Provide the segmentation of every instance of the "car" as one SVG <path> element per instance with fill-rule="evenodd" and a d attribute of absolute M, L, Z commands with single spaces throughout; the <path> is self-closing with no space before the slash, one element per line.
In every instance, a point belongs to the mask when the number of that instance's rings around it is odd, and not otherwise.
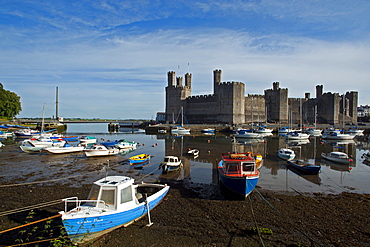
<path fill-rule="evenodd" d="M 361 123 L 363 122 L 357 124 L 360 126 L 366 126 L 366 123 Z"/>

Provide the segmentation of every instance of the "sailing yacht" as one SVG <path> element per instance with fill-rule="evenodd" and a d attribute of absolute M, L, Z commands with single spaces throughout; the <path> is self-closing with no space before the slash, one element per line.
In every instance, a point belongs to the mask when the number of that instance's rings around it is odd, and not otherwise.
<path fill-rule="evenodd" d="M 174 134 L 190 134 L 190 129 L 188 128 L 183 127 L 183 118 L 184 120 L 183 114 L 184 116 L 183 111 L 183 107 L 181 107 L 181 125 L 179 126 L 175 126 L 171 128 L 171 133 Z"/>

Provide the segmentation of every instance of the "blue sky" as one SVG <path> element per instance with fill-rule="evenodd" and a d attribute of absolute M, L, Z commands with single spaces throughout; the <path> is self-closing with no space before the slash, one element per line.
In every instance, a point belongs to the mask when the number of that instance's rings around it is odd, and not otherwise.
<path fill-rule="evenodd" d="M 271 89 L 273 81 L 279 81 L 282 88 L 289 88 L 289 97 L 303 97 L 307 91 L 315 98 L 315 85 L 324 85 L 324 92 L 334 92 L 359 91 L 359 104 L 370 104 L 370 1 L 366 0 L 279 0 L 224 1 L 212 0 L 131 1 L 115 0 L 0 0 L 0 81 L 5 89 L 17 93 L 21 98 L 23 111 L 16 117 L 41 117 L 44 103 L 48 106 L 44 116 L 49 117 L 55 114 L 55 90 L 59 87 L 59 117 L 134 119 L 149 119 L 155 117 L 156 112 L 165 110 L 165 92 L 168 71 L 175 71 L 178 77 L 188 72 L 193 74 L 192 95 L 213 94 L 213 69 L 221 69 L 223 73 L 222 81 L 239 81 L 245 83 L 246 94 L 263 94 L 265 89 Z"/>

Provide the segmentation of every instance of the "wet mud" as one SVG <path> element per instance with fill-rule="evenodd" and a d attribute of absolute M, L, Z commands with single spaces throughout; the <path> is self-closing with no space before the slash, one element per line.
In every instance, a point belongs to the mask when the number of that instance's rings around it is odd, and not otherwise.
<path fill-rule="evenodd" d="M 125 228 L 120 228 L 93 241 L 86 245 L 95 247 L 120 246 L 370 246 L 370 194 L 341 193 L 341 195 L 288 193 L 264 190 L 257 187 L 246 200 L 237 197 L 218 185 L 195 184 L 188 181 L 176 181 L 169 179 L 160 182 L 166 183 L 171 186 L 170 192 L 162 203 L 151 212 L 152 226 L 146 227 L 149 218 L 145 217 Z M 105 174 L 106 159 L 89 159 L 68 155 L 46 157 L 45 154 L 35 154 L 30 165 L 27 155 L 20 154 L 14 146 L 1 149 L 0 167 L 3 171 L 0 183 L 0 198 L 1 204 L 0 213 L 42 203 L 57 201 L 65 197 L 77 196 L 82 199 L 86 198 L 89 192 L 91 183 Z M 65 247 L 70 243 L 66 240 L 61 242 L 40 241 L 65 236 L 60 219 L 56 218 L 38 224 L 0 234 L 0 246 L 8 246 L 34 241 L 30 246 L 53 246 L 56 242 Z M 0 231 L 13 228 L 33 221 L 56 215 L 59 211 L 64 210 L 64 205 L 61 201 L 53 205 L 37 208 L 31 213 L 27 210 L 0 217 Z M 110 175 L 128 175 L 135 178 L 143 177 L 139 170 L 128 169 L 123 163 L 124 157 L 117 157 L 110 161 Z M 25 185 L 15 186 L 21 183 Z"/>

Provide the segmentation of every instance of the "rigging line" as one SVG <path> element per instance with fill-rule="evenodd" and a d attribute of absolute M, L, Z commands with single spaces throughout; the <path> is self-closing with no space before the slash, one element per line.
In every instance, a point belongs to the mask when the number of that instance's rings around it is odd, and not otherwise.
<path fill-rule="evenodd" d="M 325 172 L 321 171 L 321 173 L 322 173 L 331 181 L 336 185 L 339 186 L 337 187 L 343 190 L 343 191 L 347 191 L 348 193 L 349 190 L 344 188 L 338 184 L 328 176 Z"/>
<path fill-rule="evenodd" d="M 6 246 L 8 247 L 12 247 L 23 246 L 37 243 L 46 242 L 50 242 L 54 240 L 60 239 L 64 239 L 69 237 L 67 236 L 63 237 L 60 237 L 48 239 L 41 240 L 37 241 L 22 243 L 14 245 Z"/>
<path fill-rule="evenodd" d="M 62 202 L 62 200 L 60 199 L 58 200 L 56 200 L 48 202 L 38 204 L 24 207 L 22 208 L 16 209 L 5 211 L 0 213 L 0 216 L 5 216 L 7 215 L 25 211 L 35 209 L 40 207 L 44 207 L 54 205 Z"/>
<path fill-rule="evenodd" d="M 62 216 L 60 215 L 62 214 L 59 214 L 49 217 L 39 220 L 29 223 L 15 227 L 5 230 L 0 232 L 0 234 L 13 230 L 17 229 L 31 225 L 44 221 L 48 220 L 58 217 Z"/>
<path fill-rule="evenodd" d="M 64 178 L 51 179 L 51 180 L 38 181 L 26 183 L 17 184 L 1 185 L 0 184 L 0 188 L 6 187 L 21 186 L 25 185 L 36 184 L 50 182 L 58 181 L 67 179 L 82 176 L 84 176 L 90 173 L 93 173 L 102 171 L 104 168 L 103 169 L 86 173 L 78 175 L 68 177 Z"/>
<path fill-rule="evenodd" d="M 293 222 L 288 218 L 284 216 L 270 203 L 268 201 L 257 189 L 255 189 L 260 196 L 264 201 L 268 203 L 268 205 L 274 209 L 280 216 L 287 220 L 287 222 L 291 224 L 293 226 L 294 226 L 298 225 Z M 295 229 L 310 240 L 312 242 L 310 243 L 316 242 L 318 242 L 312 238 L 306 234 L 306 233 L 302 231 L 297 227 Z"/>
<path fill-rule="evenodd" d="M 263 247 L 265 247 L 265 245 L 259 230 L 258 226 L 254 212 L 251 198 L 248 195 L 248 197 L 250 204 L 252 216 L 253 220 L 255 224 L 257 233 L 261 243 Z"/>

